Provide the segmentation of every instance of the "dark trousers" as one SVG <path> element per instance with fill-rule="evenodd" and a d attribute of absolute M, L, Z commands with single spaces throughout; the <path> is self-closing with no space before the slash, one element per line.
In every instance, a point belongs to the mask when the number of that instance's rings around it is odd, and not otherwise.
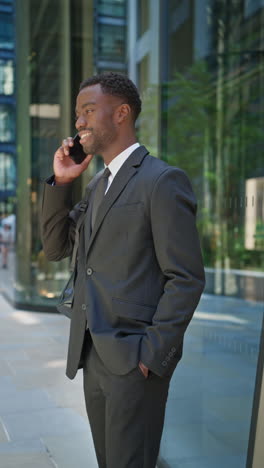
<path fill-rule="evenodd" d="M 138 367 L 125 375 L 116 375 L 107 370 L 97 353 L 93 344 L 86 354 L 84 365 L 84 390 L 87 412 L 91 427 L 99 468 L 155 468 L 158 455 L 164 420 L 164 416 L 170 379 L 169 377 L 161 378 L 150 372 L 147 380 L 143 375 Z"/>

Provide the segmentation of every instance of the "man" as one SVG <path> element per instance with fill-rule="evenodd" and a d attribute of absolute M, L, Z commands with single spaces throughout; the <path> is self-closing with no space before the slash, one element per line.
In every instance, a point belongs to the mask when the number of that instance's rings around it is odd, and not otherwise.
<path fill-rule="evenodd" d="M 72 254 L 78 204 L 73 209 L 71 199 L 72 183 L 88 166 L 94 154 L 101 154 L 107 171 L 96 176 L 87 187 L 86 198 L 88 206 L 80 235 L 67 365 L 67 376 L 73 379 L 79 367 L 83 367 L 85 400 L 92 431 L 99 468 L 154 468 L 158 455 L 170 378 L 182 354 L 183 337 L 204 288 L 204 273 L 195 222 L 196 204 L 194 195 L 186 174 L 149 155 L 146 147 L 138 145 L 135 133 L 135 121 L 141 111 L 141 102 L 136 87 L 126 76 L 116 73 L 106 73 L 87 79 L 81 84 L 76 103 L 76 125 L 86 157 L 82 164 L 75 164 L 69 156 L 69 150 L 73 143 L 72 138 L 66 138 L 54 156 L 54 176 L 45 184 L 42 220 L 44 249 L 49 260 L 56 261 Z"/>

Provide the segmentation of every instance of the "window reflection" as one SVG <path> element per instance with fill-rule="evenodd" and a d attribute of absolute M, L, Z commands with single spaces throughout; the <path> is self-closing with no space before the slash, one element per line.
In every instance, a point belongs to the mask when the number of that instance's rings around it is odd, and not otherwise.
<path fill-rule="evenodd" d="M 234 18 L 234 26 L 230 45 L 223 40 L 223 31 L 220 27 L 220 20 L 224 14 L 224 7 L 214 11 L 218 16 L 214 17 L 215 29 L 211 31 L 211 54 L 205 59 L 195 61 L 186 67 L 186 56 L 182 59 L 185 47 L 177 54 L 173 54 L 175 42 L 179 43 L 183 39 L 188 51 L 190 46 L 188 29 L 183 25 L 168 34 L 171 54 L 169 67 L 170 79 L 164 86 L 163 91 L 167 112 L 163 114 L 167 133 L 163 156 L 170 164 L 185 168 L 190 176 L 200 203 L 200 210 L 198 220 L 206 266 L 219 270 L 240 269 L 259 269 L 263 263 L 263 256 L 258 259 L 254 248 L 248 249 L 249 239 L 245 242 L 245 228 L 260 231 L 262 221 L 258 220 L 254 226 L 244 219 L 249 217 L 248 192 L 254 184 L 256 204 L 261 197 L 263 203 L 261 176 L 264 172 L 263 165 L 263 141 L 262 54 L 255 50 L 236 50 L 236 37 L 245 36 L 247 30 L 242 21 L 244 15 L 240 15 L 241 22 Z M 209 292 L 228 293 L 222 275 L 214 278 L 215 288 Z M 247 44 L 259 45 L 259 30 L 256 23 L 256 30 L 247 34 Z M 237 5 L 232 14 L 241 14 Z M 252 179 L 253 173 L 258 173 L 258 181 Z M 187 23 L 191 18 L 185 18 Z M 228 38 L 228 31 L 224 31 Z"/>
<path fill-rule="evenodd" d="M 103 24 L 98 25 L 98 36 L 99 34 L 98 43 L 98 55 L 100 60 L 115 60 L 120 61 L 124 60 L 125 56 L 125 43 L 124 39 L 125 35 L 125 31 L 124 26 L 111 25 Z"/>
<path fill-rule="evenodd" d="M 11 14 L 1 11 L 0 20 L 0 48 L 8 49 L 12 49 L 14 46 L 14 29 L 13 18 Z"/>
<path fill-rule="evenodd" d="M 163 24 L 165 38 L 160 41 L 167 46 L 165 58 L 163 49 L 159 58 L 163 64 L 161 83 L 157 83 L 153 77 L 157 71 L 153 66 L 152 48 L 147 47 L 141 33 L 135 47 L 145 46 L 144 55 L 137 61 L 138 83 L 143 94 L 144 105 L 139 124 L 140 141 L 146 143 L 152 154 L 160 156 L 171 165 L 184 169 L 190 178 L 198 200 L 198 214 L 197 219 L 206 270 L 206 290 L 186 334 L 184 357 L 172 378 L 160 454 L 159 466 L 169 468 L 185 466 L 189 468 L 238 467 L 245 468 L 263 316 L 264 290 L 264 199 L 263 132 L 263 50 L 262 37 L 264 0 L 240 2 L 169 0 Z M 159 108 L 154 106 L 155 100 L 161 103 L 160 144 L 158 153 L 153 152 L 153 122 Z M 154 17 L 153 3 L 149 2 L 149 19 Z M 149 31 L 149 37 L 155 32 Z"/>
<path fill-rule="evenodd" d="M 258 178 L 251 178 L 246 181 L 246 198 L 245 227 L 245 248 L 252 251 L 257 250 L 255 251 L 264 252 L 264 177 L 260 177 Z"/>
<path fill-rule="evenodd" d="M 127 3 L 123 0 L 97 0 L 97 5 L 98 13 L 104 15 L 108 16 L 123 17 L 125 16 L 125 3 Z"/>
<path fill-rule="evenodd" d="M 11 191 L 15 194 L 16 188 L 16 168 L 14 158 L 13 156 L 4 153 L 0 153 L 0 188 L 1 186 L 0 192 Z M 4 198 L 4 193 L 3 196 Z"/>
<path fill-rule="evenodd" d="M 4 104 L 0 104 L 0 142 L 13 142 L 15 139 L 15 115 L 13 106 Z"/>
<path fill-rule="evenodd" d="M 7 95 L 12 95 L 14 92 L 14 71 L 13 60 L 10 60 L 0 59 L 0 94 Z"/>

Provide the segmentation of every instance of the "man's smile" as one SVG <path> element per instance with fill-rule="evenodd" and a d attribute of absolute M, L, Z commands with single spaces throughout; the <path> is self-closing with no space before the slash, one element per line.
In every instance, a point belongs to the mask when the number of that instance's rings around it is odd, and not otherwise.
<path fill-rule="evenodd" d="M 80 143 L 83 144 L 87 138 L 88 139 L 92 134 L 92 132 L 91 131 L 87 131 L 85 132 L 79 133 L 80 139 Z"/>

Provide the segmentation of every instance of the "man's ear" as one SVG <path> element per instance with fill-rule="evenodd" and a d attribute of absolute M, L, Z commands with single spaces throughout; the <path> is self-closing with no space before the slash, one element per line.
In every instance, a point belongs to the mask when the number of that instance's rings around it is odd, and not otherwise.
<path fill-rule="evenodd" d="M 131 109 L 129 105 L 125 103 L 117 107 L 116 114 L 117 123 L 121 124 L 131 116 Z"/>

